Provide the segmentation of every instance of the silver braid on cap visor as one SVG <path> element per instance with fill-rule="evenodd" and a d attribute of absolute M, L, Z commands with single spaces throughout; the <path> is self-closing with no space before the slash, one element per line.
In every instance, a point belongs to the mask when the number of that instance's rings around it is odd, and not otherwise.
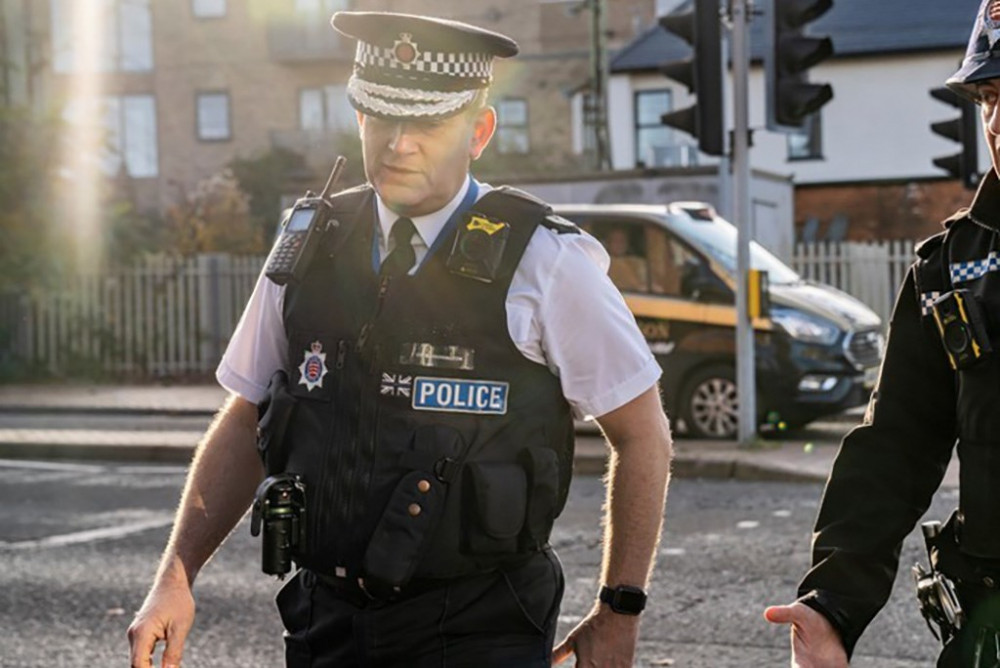
<path fill-rule="evenodd" d="M 442 116 L 456 112 L 471 103 L 479 92 L 478 89 L 453 92 L 430 91 L 377 84 L 364 80 L 352 74 L 347 84 L 347 93 L 360 106 L 375 114 L 391 117 L 423 117 Z"/>

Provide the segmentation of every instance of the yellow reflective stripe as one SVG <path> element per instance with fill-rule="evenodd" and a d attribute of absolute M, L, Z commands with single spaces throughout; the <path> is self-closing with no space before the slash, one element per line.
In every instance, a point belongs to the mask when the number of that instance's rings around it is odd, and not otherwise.
<path fill-rule="evenodd" d="M 732 327 L 736 327 L 736 310 L 734 306 L 696 303 L 680 299 L 632 294 L 624 294 L 625 301 L 634 316 Z M 768 318 L 753 318 L 753 328 L 768 331 L 775 329 L 773 323 Z"/>

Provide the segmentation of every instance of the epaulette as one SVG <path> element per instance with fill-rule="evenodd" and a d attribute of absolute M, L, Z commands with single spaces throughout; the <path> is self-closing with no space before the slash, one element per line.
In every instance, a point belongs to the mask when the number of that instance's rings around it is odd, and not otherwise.
<path fill-rule="evenodd" d="M 918 242 L 914 249 L 919 258 L 927 260 L 937 249 L 941 247 L 948 232 L 942 232 Z"/>
<path fill-rule="evenodd" d="M 581 230 L 576 224 L 556 214 L 550 214 L 544 218 L 541 222 L 543 226 L 554 231 L 559 234 L 580 234 Z"/>
<path fill-rule="evenodd" d="M 335 205 L 339 203 L 338 201 L 352 201 L 353 197 L 364 194 L 373 187 L 369 183 L 364 183 L 353 187 L 337 192 L 327 198 L 331 204 Z"/>
<path fill-rule="evenodd" d="M 552 208 L 545 201 L 523 190 L 510 186 L 504 185 L 493 189 L 504 194 L 514 196 L 547 209 Z"/>
<path fill-rule="evenodd" d="M 947 229 L 951 227 L 955 223 L 963 219 L 968 218 L 970 210 L 967 206 L 958 210 L 951 216 L 942 221 L 942 225 Z"/>

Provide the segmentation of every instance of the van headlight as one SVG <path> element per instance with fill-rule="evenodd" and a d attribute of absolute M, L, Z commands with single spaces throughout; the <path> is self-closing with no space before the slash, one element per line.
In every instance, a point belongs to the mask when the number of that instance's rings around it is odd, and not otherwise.
<path fill-rule="evenodd" d="M 778 307 L 772 307 L 770 315 L 772 321 L 781 327 L 793 338 L 800 341 L 828 345 L 835 343 L 841 334 L 841 330 L 832 322 L 794 309 Z"/>

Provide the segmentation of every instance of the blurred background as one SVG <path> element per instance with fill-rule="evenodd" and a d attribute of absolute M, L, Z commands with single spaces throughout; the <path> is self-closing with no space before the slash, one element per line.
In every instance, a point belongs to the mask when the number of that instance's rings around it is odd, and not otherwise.
<path fill-rule="evenodd" d="M 688 88 L 660 72 L 662 64 L 691 52 L 687 44 L 660 26 L 657 18 L 691 3 L 658 0 L 0 0 L 0 381 L 71 377 L 132 380 L 209 378 L 257 276 L 283 210 L 308 188 L 320 190 L 337 154 L 348 158 L 346 184 L 363 180 L 355 120 L 344 94 L 355 46 L 328 26 L 332 12 L 351 8 L 434 13 L 508 33 L 521 43 L 521 56 L 498 64 L 492 101 L 499 113 L 498 136 L 473 171 L 481 180 L 518 185 L 555 203 L 704 201 L 729 214 L 728 162 L 699 153 L 697 139 L 661 122 L 661 116 L 692 103 Z M 753 22 L 750 93 L 754 238 L 804 275 L 830 282 L 862 299 L 885 319 L 914 241 L 939 229 L 939 222 L 972 196 L 961 180 L 931 164 L 934 157 L 957 148 L 928 127 L 956 112 L 928 94 L 958 67 L 979 1 L 975 0 L 840 0 L 812 26 L 833 40 L 835 55 L 812 69 L 811 77 L 832 84 L 835 98 L 792 133 L 765 130 L 764 21 Z M 979 170 L 986 166 L 986 151 L 978 151 Z"/>

